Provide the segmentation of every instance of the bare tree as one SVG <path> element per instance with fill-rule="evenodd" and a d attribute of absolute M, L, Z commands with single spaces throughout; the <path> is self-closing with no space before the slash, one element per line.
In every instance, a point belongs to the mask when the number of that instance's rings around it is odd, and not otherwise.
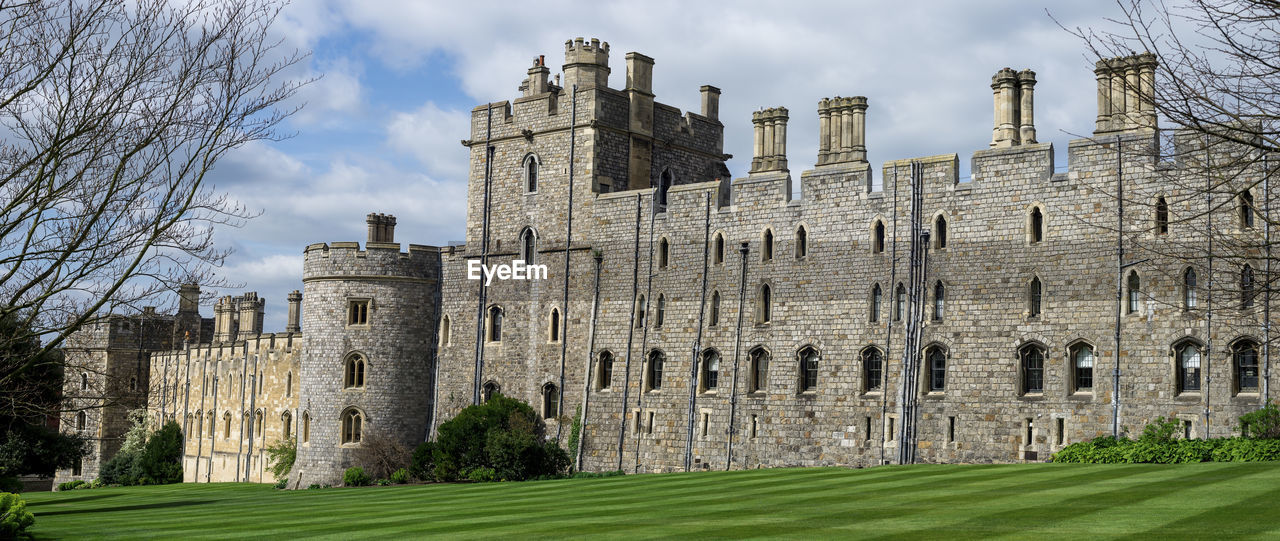
<path fill-rule="evenodd" d="M 210 283 L 210 268 L 220 264 L 227 253 L 212 243 L 215 226 L 238 225 L 255 214 L 228 197 L 214 192 L 206 176 L 226 153 L 251 141 L 279 139 L 278 124 L 296 110 L 285 103 L 306 81 L 287 78 L 284 72 L 306 56 L 298 51 L 284 51 L 268 34 L 283 5 L 275 0 L 246 0 L 170 2 L 165 0 L 35 0 L 18 3 L 0 0 L 0 235 L 0 318 L 15 318 L 14 331 L 0 336 L 0 349 L 10 350 L 38 339 L 41 351 L 0 367 L 0 389 L 8 389 L 78 329 L 113 311 L 131 312 L 180 283 Z"/>
<path fill-rule="evenodd" d="M 1145 298 L 1197 316 L 1197 322 L 1214 353 L 1228 352 L 1232 363 L 1232 394 L 1250 389 L 1268 398 L 1271 303 L 1276 266 L 1272 249 L 1273 195 L 1280 136 L 1280 2 L 1269 0 L 1117 0 L 1120 14 L 1104 28 L 1069 30 L 1086 42 L 1099 73 L 1099 129 L 1093 136 L 1101 142 L 1120 141 L 1120 133 L 1131 136 L 1120 149 L 1133 165 L 1119 195 L 1125 208 L 1122 241 L 1131 262 L 1154 261 L 1138 268 L 1173 285 L 1180 295 Z M 1152 105 L 1152 111 L 1124 130 L 1103 126 L 1102 110 L 1133 98 Z M 1157 64 L 1150 80 L 1133 76 L 1133 66 L 1149 61 Z M 1115 230 L 1115 219 L 1109 224 L 1095 224 Z M 1111 94 L 1105 90 L 1109 73 Z"/>

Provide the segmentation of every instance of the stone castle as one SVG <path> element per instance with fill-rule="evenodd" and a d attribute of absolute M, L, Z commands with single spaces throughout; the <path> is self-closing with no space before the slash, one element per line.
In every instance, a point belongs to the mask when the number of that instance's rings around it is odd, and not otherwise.
<path fill-rule="evenodd" d="M 1238 259 L 1207 269 L 1205 258 L 1169 258 L 1172 248 L 1203 250 L 1205 200 L 1161 179 L 1185 166 L 1144 153 L 1158 134 L 1151 97 L 1156 58 L 1143 54 L 1098 62 L 1096 136 L 1070 141 L 1065 172 L 1055 168 L 1053 145 L 1036 140 L 1033 71 L 999 70 L 992 80 L 995 114 L 991 147 L 972 153 L 970 179 L 960 179 L 958 154 L 895 160 L 874 172 L 866 154 L 865 119 L 871 105 L 866 97 L 823 98 L 820 103 L 817 165 L 799 175 L 802 197 L 795 199 L 786 146 L 789 111 L 781 106 L 753 112 L 754 154 L 747 177 L 729 178 L 715 86 L 701 86 L 701 111 L 685 113 L 657 101 L 652 91 L 653 58 L 627 53 L 624 88 L 609 88 L 609 44 L 581 38 L 566 42 L 562 83 L 538 56 L 514 100 L 481 105 L 472 111 L 466 245 L 437 247 L 395 243 L 395 218 L 371 213 L 367 241 L 307 245 L 301 291 L 289 296 L 289 326 L 282 334 L 262 332 L 262 300 L 253 294 L 219 299 L 212 321 L 199 317 L 196 287 L 183 288 L 178 314 L 111 317 L 68 345 L 67 395 L 74 404 L 113 396 L 112 405 L 63 422 L 96 438 L 94 455 L 57 479 L 90 478 L 120 444 L 126 408 L 145 405 L 156 420 L 179 420 L 186 434 L 186 480 L 269 482 L 262 447 L 296 435 L 299 449 L 290 487 L 337 482 L 371 433 L 413 444 L 432 438 L 439 423 L 497 392 L 526 401 L 546 417 L 549 435 L 567 444 L 573 418 L 581 419 L 581 448 L 569 450 L 584 470 L 641 472 L 914 462 L 1003 462 L 1044 459 L 1066 444 L 1141 426 L 1159 416 L 1178 419 L 1187 437 L 1229 435 L 1235 417 L 1262 404 L 1270 389 L 1258 307 L 1241 275 L 1252 271 Z M 1211 219 L 1216 230 L 1253 235 L 1252 192 L 1244 188 Z M 546 279 L 472 280 L 476 265 L 490 268 L 518 261 L 547 267 Z M 1124 216 L 1132 266 L 1118 270 L 1115 188 L 1122 173 L 1126 200 L 1142 202 Z M 1211 313 L 1214 282 L 1244 288 Z"/>

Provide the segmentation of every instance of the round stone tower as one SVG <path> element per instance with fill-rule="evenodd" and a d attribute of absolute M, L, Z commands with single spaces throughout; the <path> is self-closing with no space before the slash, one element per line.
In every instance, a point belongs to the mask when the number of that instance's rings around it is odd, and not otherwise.
<path fill-rule="evenodd" d="M 370 237 L 363 251 L 355 241 L 308 245 L 304 254 L 302 317 L 304 324 L 297 433 L 298 451 L 290 482 L 292 488 L 305 488 L 312 484 L 339 484 L 345 469 L 355 465 L 359 449 L 377 438 L 389 438 L 413 447 L 426 439 L 430 421 L 436 324 L 439 314 L 440 255 L 437 248 L 410 244 L 406 253 L 393 241 L 394 217 L 371 213 L 369 220 Z"/>

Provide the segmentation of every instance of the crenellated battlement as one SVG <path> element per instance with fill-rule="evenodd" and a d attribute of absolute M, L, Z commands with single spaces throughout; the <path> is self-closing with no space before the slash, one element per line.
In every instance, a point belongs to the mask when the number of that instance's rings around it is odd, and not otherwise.
<path fill-rule="evenodd" d="M 431 279 L 438 278 L 439 248 L 425 245 L 409 244 L 406 251 L 401 251 L 400 243 L 367 242 L 362 250 L 359 242 L 312 243 L 304 251 L 303 281 L 325 278 L 351 279 L 390 278 Z"/>

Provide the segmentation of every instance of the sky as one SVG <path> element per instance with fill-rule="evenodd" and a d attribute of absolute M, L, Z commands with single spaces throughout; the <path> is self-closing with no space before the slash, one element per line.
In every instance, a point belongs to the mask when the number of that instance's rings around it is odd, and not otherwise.
<path fill-rule="evenodd" d="M 514 99 L 533 58 L 544 54 L 553 75 L 561 71 L 565 41 L 580 36 L 610 43 L 611 88 L 625 86 L 625 53 L 635 51 L 653 57 L 656 101 L 697 113 L 701 84 L 721 88 L 720 117 L 733 178 L 745 176 L 751 157 L 751 111 L 783 105 L 789 109 L 788 152 L 793 179 L 815 163 L 817 150 L 817 101 L 827 96 L 868 96 L 866 143 L 875 176 L 885 161 L 958 152 L 964 177 L 972 152 L 987 148 L 992 130 L 991 76 L 1003 67 L 1036 71 L 1035 118 L 1039 142 L 1054 142 L 1058 169 L 1064 169 L 1067 141 L 1091 133 L 1096 113 L 1093 61 L 1084 43 L 1064 28 L 1108 28 L 1107 18 L 1121 14 L 1113 1 L 858 2 L 574 2 L 554 0 L 514 3 L 482 1 L 294 0 L 273 26 L 282 50 L 311 52 L 285 76 L 316 79 L 287 104 L 305 106 L 281 126 L 286 140 L 253 142 L 227 155 L 212 170 L 213 188 L 262 213 L 241 227 L 217 230 L 217 242 L 234 250 L 217 276 L 246 287 L 216 291 L 230 296 L 253 290 L 266 300 L 265 331 L 284 330 L 287 292 L 302 288 L 302 250 L 312 242 L 365 241 L 365 214 L 379 212 L 397 216 L 396 241 L 439 246 L 465 238 L 467 150 L 458 142 L 468 136 L 470 109 L 483 103 Z M 211 318 L 212 306 L 204 305 L 200 313 Z"/>

